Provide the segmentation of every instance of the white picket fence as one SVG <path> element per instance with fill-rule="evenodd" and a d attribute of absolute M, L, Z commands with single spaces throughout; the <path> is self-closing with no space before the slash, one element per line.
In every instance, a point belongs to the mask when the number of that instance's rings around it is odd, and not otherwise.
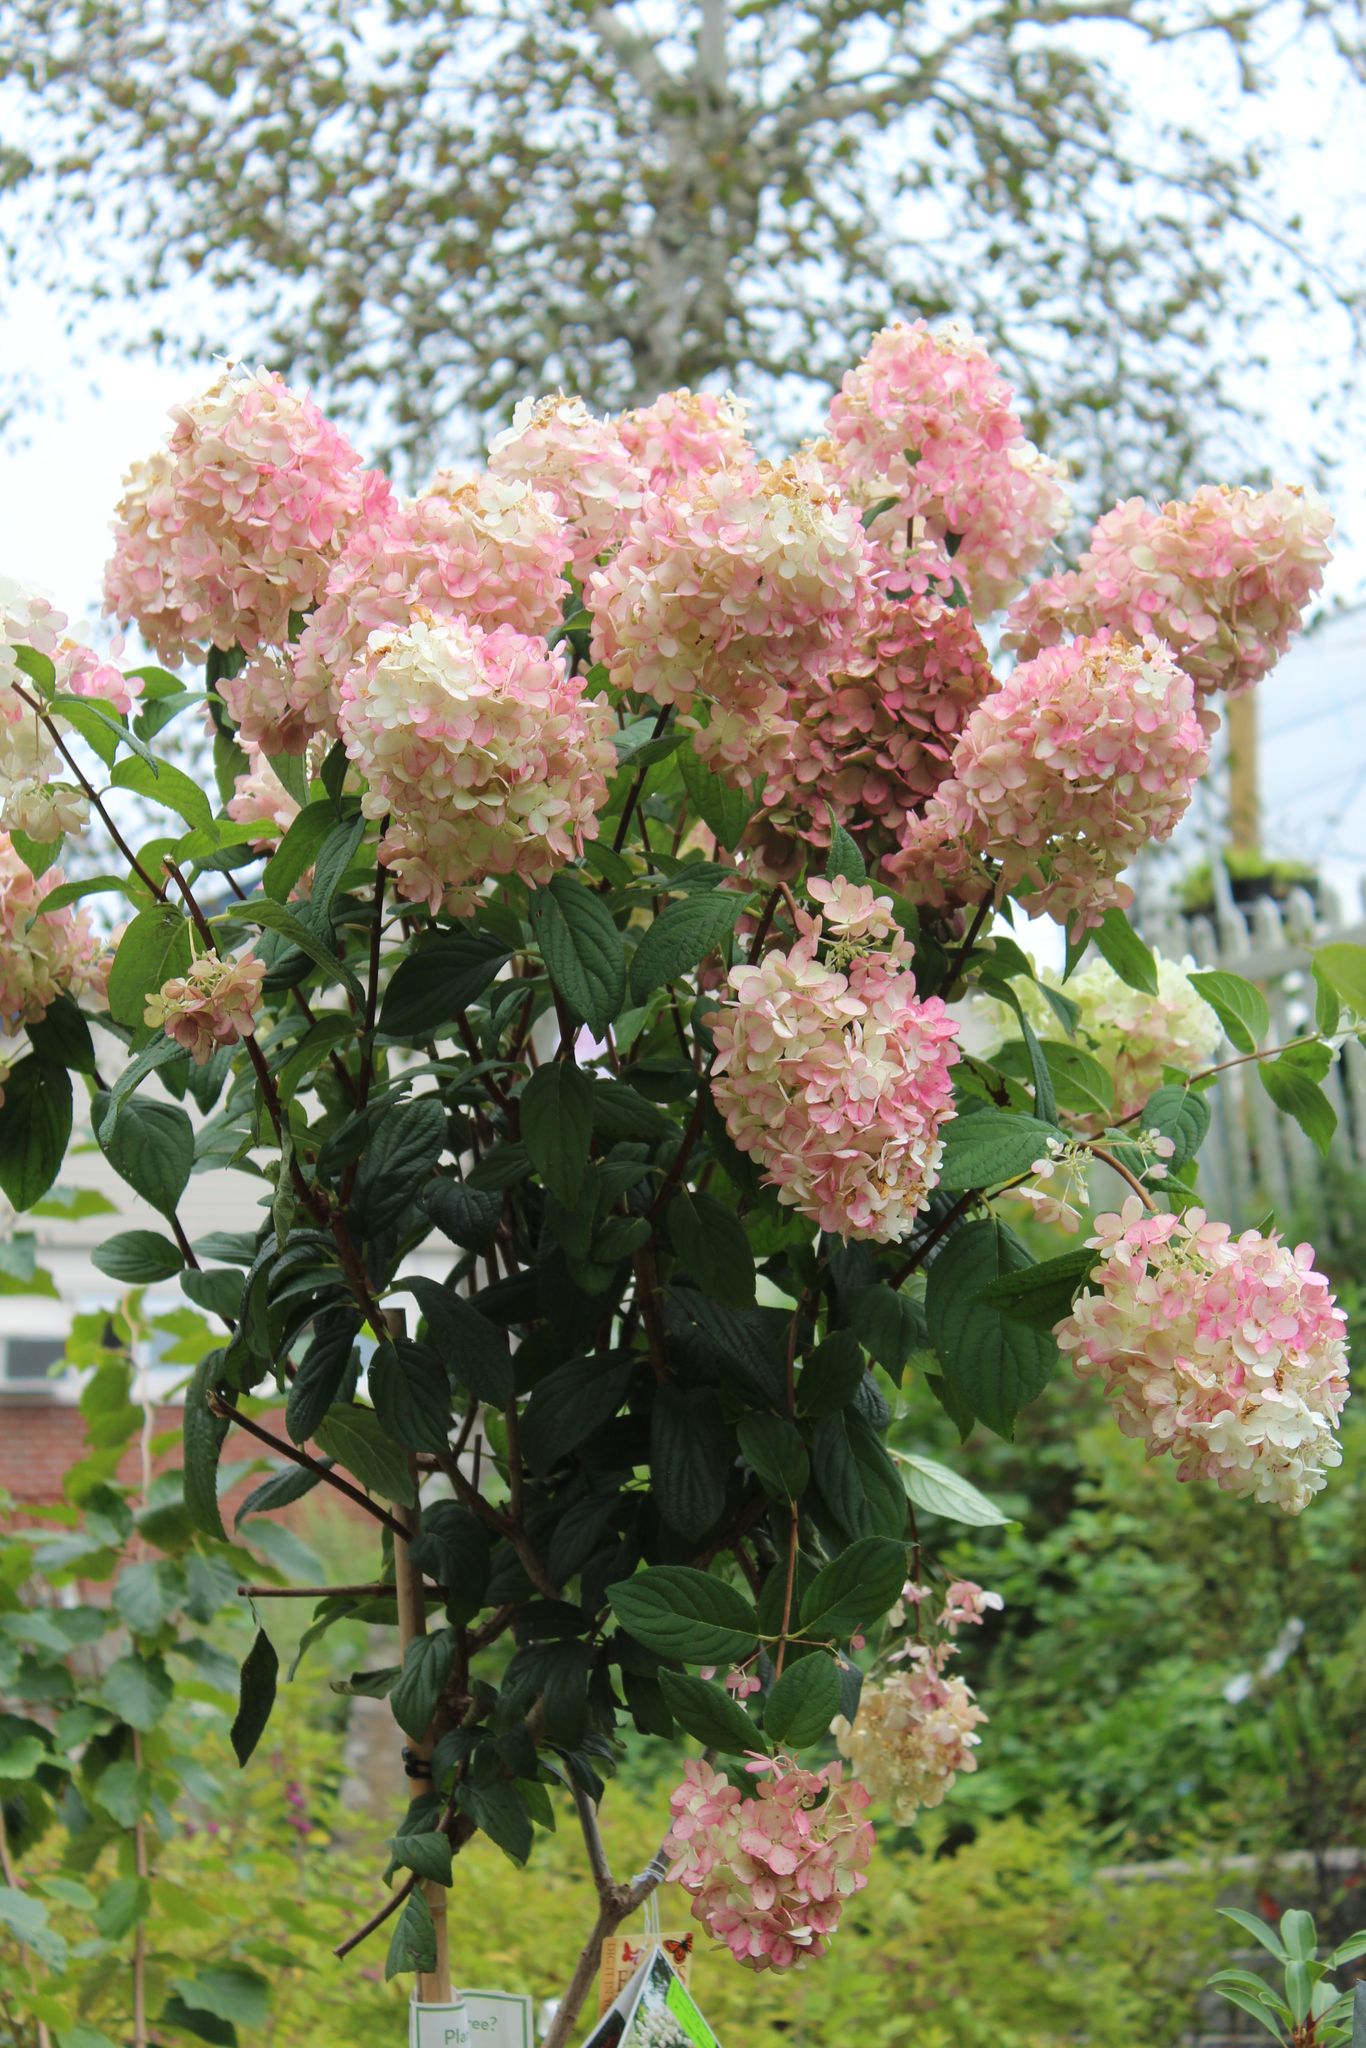
<path fill-rule="evenodd" d="M 1366 921 L 1350 923 L 1337 899 L 1324 887 L 1316 903 L 1305 890 L 1294 890 L 1282 905 L 1264 898 L 1244 911 L 1234 904 L 1225 872 L 1215 868 L 1216 906 L 1213 916 L 1185 917 L 1167 898 L 1139 900 L 1132 915 L 1146 942 L 1161 954 L 1236 973 L 1262 988 L 1272 1017 L 1266 1044 L 1279 1046 L 1313 1025 L 1314 985 L 1308 966 L 1310 952 L 1333 939 L 1366 943 Z M 1283 1226 L 1302 1214 L 1307 1220 L 1321 1211 L 1324 1197 L 1322 1157 L 1293 1121 L 1277 1112 L 1259 1079 L 1254 1062 L 1230 1069 L 1210 1098 L 1214 1120 L 1201 1153 L 1200 1186 L 1212 1212 L 1246 1228 L 1274 1207 Z M 1339 1120 L 1331 1156 L 1350 1168 L 1366 1165 L 1366 1048 L 1348 1041 L 1323 1085 Z"/>

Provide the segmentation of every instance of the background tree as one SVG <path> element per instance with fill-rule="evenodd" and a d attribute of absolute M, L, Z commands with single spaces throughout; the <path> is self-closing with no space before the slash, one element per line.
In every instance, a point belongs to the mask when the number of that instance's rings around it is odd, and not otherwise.
<path fill-rule="evenodd" d="M 1323 81 L 1362 74 L 1361 1 L 1074 0 L 859 4 L 859 0 L 714 0 L 663 10 L 566 0 L 377 0 L 229 0 L 132 7 L 110 0 L 3 0 L 0 19 L 24 111 L 0 177 L 20 194 L 10 254 L 81 304 L 174 289 L 176 343 L 188 342 L 185 284 L 200 279 L 228 296 L 199 309 L 210 346 L 257 345 L 278 366 L 309 377 L 413 460 L 469 446 L 525 392 L 562 384 L 610 407 L 686 382 L 766 379 L 774 411 L 809 425 L 805 396 L 847 358 L 850 332 L 907 312 L 967 318 L 1020 389 L 1026 430 L 1084 471 L 1096 498 L 1135 487 L 1178 488 L 1233 415 L 1267 303 L 1299 292 L 1310 311 L 1360 313 L 1359 294 L 1322 265 L 1295 225 L 1279 217 L 1266 153 L 1169 118 L 1141 82 L 1156 77 L 1165 109 L 1197 74 L 1211 110 L 1221 84 L 1257 96 L 1297 30 L 1316 39 Z"/>

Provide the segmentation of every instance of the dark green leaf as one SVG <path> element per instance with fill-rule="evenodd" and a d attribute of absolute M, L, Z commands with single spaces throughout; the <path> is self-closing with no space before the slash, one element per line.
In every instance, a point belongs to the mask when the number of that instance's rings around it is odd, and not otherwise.
<path fill-rule="evenodd" d="M 817 1574 L 799 1604 L 802 1633 L 842 1641 L 878 1622 L 900 1596 L 908 1572 L 906 1544 L 882 1536 L 857 1540 Z"/>
<path fill-rule="evenodd" d="M 923 1311 L 909 1296 L 882 1282 L 852 1290 L 847 1302 L 850 1327 L 863 1346 L 893 1379 L 899 1382 L 911 1353 L 924 1346 L 926 1335 Z"/>
<path fill-rule="evenodd" d="M 218 1350 L 209 1353 L 197 1366 L 186 1393 L 183 1420 L 183 1460 L 182 1487 L 185 1509 L 193 1527 L 210 1536 L 225 1540 L 217 1492 L 219 1458 L 229 1422 L 210 1411 L 207 1397 L 221 1381 L 225 1354 Z"/>
<path fill-rule="evenodd" d="M 446 1373 L 436 1352 L 424 1344 L 398 1339 L 380 1345 L 369 1365 L 367 1383 L 374 1410 L 387 1435 L 412 1450 L 440 1454 L 447 1450 L 450 1413 L 450 1390 Z"/>
<path fill-rule="evenodd" d="M 671 1128 L 669 1121 L 658 1107 L 625 1082 L 595 1077 L 593 1084 L 593 1106 L 594 1128 L 599 1137 L 608 1141 L 643 1139 L 649 1141 L 658 1138 Z"/>
<path fill-rule="evenodd" d="M 286 1429 L 294 1442 L 302 1445 L 311 1439 L 341 1392 L 353 1359 L 358 1325 L 352 1316 L 339 1314 L 316 1327 L 313 1343 L 298 1367 L 290 1387 L 286 1409 Z"/>
<path fill-rule="evenodd" d="M 195 1305 L 229 1323 L 234 1322 L 242 1311 L 243 1291 L 243 1277 L 235 1271 L 225 1269 L 203 1270 L 187 1269 L 180 1274 L 181 1289 Z"/>
<path fill-rule="evenodd" d="M 421 1194 L 440 1157 L 446 1138 L 446 1114 L 439 1100 L 429 1094 L 402 1104 L 389 1111 L 380 1121 L 361 1157 L 351 1206 L 363 1235 L 370 1237 L 394 1226 Z"/>
<path fill-rule="evenodd" d="M 4 1078 L 4 1101 L 0 1108 L 0 1188 L 16 1210 L 23 1211 L 42 1198 L 54 1182 L 64 1159 L 72 1128 L 72 1085 L 68 1072 L 31 1054 L 18 1061 Z"/>
<path fill-rule="evenodd" d="M 415 1742 L 427 1733 L 454 1658 L 456 1638 L 452 1629 L 442 1629 L 433 1633 L 415 1637 L 408 1645 L 400 1674 L 388 1696 L 391 1709 L 399 1726 Z"/>
<path fill-rule="evenodd" d="M 792 1663 L 774 1685 L 765 1704 L 764 1727 L 771 1741 L 786 1750 L 803 1749 L 821 1741 L 829 1732 L 831 1722 L 841 1709 L 840 1668 L 831 1656 L 821 1653 L 803 1657 Z"/>
<path fill-rule="evenodd" d="M 398 1918 L 387 1952 L 384 1975 L 386 1983 L 402 1972 L 431 1973 L 437 1964 L 437 1940 L 429 1904 L 422 1888 L 418 1885 L 409 1896 Z"/>
<path fill-rule="evenodd" d="M 266 1632 L 259 1629 L 242 1665 L 238 1711 L 231 1730 L 232 1745 L 240 1767 L 244 1766 L 254 1751 L 267 1724 L 275 1701 L 279 1666 L 278 1656 Z"/>
<path fill-rule="evenodd" d="M 811 1470 L 827 1505 L 847 1537 L 897 1536 L 904 1530 L 907 1514 L 904 1488 L 879 1435 L 851 1407 L 823 1418 L 810 1430 Z"/>
<path fill-rule="evenodd" d="M 706 1747 L 722 1754 L 737 1756 L 766 1751 L 768 1746 L 764 1736 L 738 1703 L 717 1683 L 664 1669 L 659 1672 L 659 1683 L 669 1709 L 681 1727 Z"/>
<path fill-rule="evenodd" d="M 1322 1089 L 1289 1053 L 1272 1062 L 1260 1062 L 1258 1071 L 1262 1085 L 1278 1109 L 1296 1122 L 1322 1154 L 1329 1154 L 1337 1124 L 1337 1114 Z"/>
<path fill-rule="evenodd" d="M 643 1001 L 653 990 L 687 973 L 708 955 L 725 944 L 749 899 L 744 893 L 718 891 L 708 895 L 693 895 L 667 906 L 645 933 L 630 964 L 630 991 L 638 1002 Z"/>
<path fill-rule="evenodd" d="M 477 1189 L 444 1176 L 439 1176 L 426 1184 L 422 1203 L 434 1223 L 449 1239 L 463 1249 L 477 1252 L 486 1250 L 494 1240 L 502 1210 L 501 1195 L 495 1190 Z"/>
<path fill-rule="evenodd" d="M 531 912 L 537 940 L 549 975 L 560 995 L 598 1038 L 602 1038 L 624 1002 L 626 993 L 625 941 L 598 895 L 570 876 L 562 873 L 532 896 Z"/>
<path fill-rule="evenodd" d="M 684 1536 L 700 1538 L 716 1525 L 726 1505 L 726 1477 L 733 1454 L 732 1440 L 722 1418 L 720 1399 L 710 1387 L 680 1387 L 670 1380 L 657 1389 L 651 1417 L 650 1467 L 653 1496 L 665 1521 Z"/>
<path fill-rule="evenodd" d="M 389 1846 L 395 1865 L 413 1871 L 419 1878 L 449 1886 L 452 1879 L 452 1847 L 450 1837 L 438 1831 L 431 1830 L 400 1835 L 390 1840 Z"/>
<path fill-rule="evenodd" d="M 743 1308 L 752 1304 L 755 1297 L 755 1260 L 744 1230 L 733 1210 L 709 1195 L 680 1190 L 669 1205 L 667 1216 L 669 1235 L 677 1254 L 709 1296 L 727 1307 Z"/>
<path fill-rule="evenodd" d="M 460 1013 L 489 987 L 510 955 L 507 946 L 498 938 L 481 930 L 463 930 L 432 935 L 404 955 L 389 981 L 380 1008 L 378 1028 L 383 1035 L 400 1038 L 446 1035 L 453 1029 Z"/>
<path fill-rule="evenodd" d="M 819 1417 L 829 1415 L 849 1405 L 858 1396 L 865 1374 L 863 1350 L 857 1335 L 852 1329 L 830 1334 L 812 1351 L 801 1369 L 797 1383 L 797 1408 L 804 1415 Z"/>
<path fill-rule="evenodd" d="M 867 882 L 867 870 L 865 860 L 855 841 L 829 811 L 830 845 L 825 867 L 825 876 L 831 879 L 842 877 L 857 885 Z"/>
<path fill-rule="evenodd" d="M 336 823 L 336 811 L 330 799 L 320 799 L 303 807 L 293 820 L 276 850 L 267 863 L 260 882 L 264 892 L 275 901 L 284 902 L 306 870 L 313 864 L 324 841 Z"/>
<path fill-rule="evenodd" d="M 96 1066 L 94 1047 L 87 1020 L 70 996 L 58 993 L 52 1000 L 41 1018 L 29 1022 L 26 1027 L 31 1047 L 42 1061 L 86 1075 L 94 1075 Z M 44 898 L 45 911 L 50 899 Z"/>
<path fill-rule="evenodd" d="M 174 1243 L 153 1231 L 136 1230 L 119 1234 L 107 1240 L 91 1254 L 92 1262 L 98 1270 L 115 1279 L 136 1285 L 144 1285 L 173 1277 L 182 1270 L 184 1263 L 182 1255 Z"/>
<path fill-rule="evenodd" d="M 263 896 L 233 906 L 232 917 L 278 934 L 322 969 L 327 978 L 341 981 L 358 1004 L 364 1005 L 364 991 L 355 974 L 299 916 L 285 906 Z"/>
<path fill-rule="evenodd" d="M 545 1470 L 574 1448 L 615 1413 L 624 1397 L 637 1361 L 631 1353 L 592 1354 L 556 1368 L 536 1383 L 524 1414 L 521 1436 L 523 1455 L 534 1471 Z"/>
<path fill-rule="evenodd" d="M 1175 1149 L 1167 1164 L 1170 1173 L 1179 1172 L 1196 1154 L 1210 1126 L 1211 1114 L 1209 1103 L 1202 1094 L 1179 1083 L 1161 1087 L 1150 1097 L 1137 1121 L 1140 1130 L 1154 1130 L 1172 1139 Z"/>
<path fill-rule="evenodd" d="M 1023 1266 L 999 1276 L 982 1289 L 978 1299 L 1017 1322 L 1025 1323 L 1034 1329 L 1051 1332 L 1070 1312 L 1072 1301 L 1096 1263 L 1097 1253 L 1093 1250 L 1082 1248 L 1041 1263 Z"/>
<path fill-rule="evenodd" d="M 119 1658 L 106 1670 L 98 1695 L 117 1717 L 140 1732 L 146 1733 L 156 1726 L 170 1705 L 173 1694 L 172 1683 L 160 1656 L 145 1656 L 134 1653 Z"/>
<path fill-rule="evenodd" d="M 754 1608 L 737 1590 L 709 1574 L 683 1566 L 658 1566 L 607 1587 L 607 1597 L 621 1626 L 646 1648 L 661 1656 L 695 1664 L 729 1665 L 747 1659 L 756 1647 L 758 1626 Z"/>
<path fill-rule="evenodd" d="M 359 1480 L 363 1487 L 396 1504 L 408 1505 L 416 1498 L 407 1454 L 387 1437 L 373 1410 L 363 1406 L 333 1406 L 314 1431 L 318 1446 Z"/>
<path fill-rule="evenodd" d="M 151 801 L 176 812 L 190 827 L 209 829 L 213 823 L 213 809 L 201 786 L 184 772 L 162 758 L 153 766 L 142 758 L 124 758 L 114 767 L 110 776 L 111 787 L 131 790 Z"/>
<path fill-rule="evenodd" d="M 946 1191 L 959 1192 L 991 1187 L 1027 1173 L 1035 1160 L 1046 1154 L 1049 1140 L 1062 1136 L 1055 1127 L 1030 1116 L 987 1107 L 957 1116 L 947 1125 L 939 1183 Z"/>
<path fill-rule="evenodd" d="M 530 1077 L 519 1099 L 521 1134 L 536 1170 L 547 1188 L 569 1208 L 578 1197 L 591 1146 L 593 1115 L 593 1086 L 587 1075 L 569 1059 L 547 1061 Z"/>
<path fill-rule="evenodd" d="M 513 1365 L 503 1333 L 464 1299 L 436 1281 L 417 1277 L 406 1283 L 419 1302 L 428 1325 L 428 1342 L 440 1358 L 445 1373 L 479 1399 L 504 1408 L 513 1395 Z"/>
<path fill-rule="evenodd" d="M 1019 1240 L 993 1217 L 970 1225 L 952 1235 L 930 1269 L 925 1300 L 930 1336 L 950 1384 L 986 1425 L 1005 1437 L 1012 1436 L 1017 1412 L 1043 1389 L 1056 1363 L 1057 1351 L 1050 1337 L 1002 1314 L 979 1298 L 989 1282 L 1035 1263 Z"/>
<path fill-rule="evenodd" d="M 741 1418 L 737 1430 L 741 1452 L 773 1499 L 792 1502 L 800 1498 L 808 1483 L 810 1469 L 808 1453 L 798 1430 L 787 1418 L 771 1414 L 751 1414 Z"/>

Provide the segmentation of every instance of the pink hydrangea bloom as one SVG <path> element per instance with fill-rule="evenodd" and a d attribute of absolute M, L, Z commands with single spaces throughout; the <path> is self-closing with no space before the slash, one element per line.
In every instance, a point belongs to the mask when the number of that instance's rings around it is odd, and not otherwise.
<path fill-rule="evenodd" d="M 115 522 L 115 549 L 105 575 L 105 608 L 126 623 L 134 620 L 161 658 L 173 664 L 208 647 L 285 645 L 292 614 L 306 611 L 321 598 L 330 565 L 356 524 L 369 524 L 387 508 L 391 490 L 385 478 L 364 468 L 358 454 L 308 397 L 292 390 L 275 373 L 227 370 L 194 401 L 172 409 L 173 428 L 167 446 L 129 472 Z"/>
<path fill-rule="evenodd" d="M 903 558 L 903 584 L 920 591 L 955 576 L 965 584 L 976 615 L 984 618 L 1008 600 L 1066 522 L 1071 508 L 1060 470 L 1028 441 L 1011 407 L 1012 392 L 978 340 L 957 323 L 934 331 L 919 321 L 892 325 L 875 336 L 864 358 L 846 374 L 828 412 L 828 443 L 820 443 L 820 456 L 843 486 L 865 506 L 892 496 L 897 502 L 875 520 L 872 531 Z"/>
<path fill-rule="evenodd" d="M 686 388 L 664 393 L 651 404 L 622 413 L 616 424 L 620 439 L 638 472 L 652 490 L 661 491 L 681 479 L 710 468 L 750 464 L 755 458 L 747 438 L 744 404 L 732 394 L 694 393 Z"/>
<path fill-rule="evenodd" d="M 392 505 L 386 517 L 356 532 L 331 570 L 321 604 L 306 625 L 292 656 L 294 675 L 289 701 L 304 717 L 306 729 L 335 733 L 341 678 L 361 654 L 372 631 L 404 628 L 418 607 L 440 618 L 463 616 L 487 627 L 507 625 L 529 634 L 549 634 L 559 625 L 569 587 L 565 574 L 573 540 L 551 494 L 514 476 L 484 474 L 463 483 L 444 473 L 417 499 Z"/>
<path fill-rule="evenodd" d="M 953 747 L 968 715 L 996 685 L 978 630 L 966 608 L 951 609 L 937 600 L 901 601 L 880 598 L 867 631 L 843 666 L 804 671 L 790 684 L 785 709 L 791 723 L 784 751 L 764 790 L 765 807 L 776 822 L 792 821 L 815 845 L 829 843 L 828 808 L 855 833 L 871 859 L 879 859 L 900 846 L 908 816 L 919 811 L 950 771 Z"/>
<path fill-rule="evenodd" d="M 837 1762 L 818 1771 L 800 1770 L 785 1760 L 762 1766 L 753 1797 L 745 1795 L 702 1760 L 690 1760 L 670 1801 L 672 1825 L 663 1847 L 673 1860 L 667 1876 L 693 1895 L 693 1915 L 746 1968 L 784 1970 L 826 1953 L 847 1899 L 867 1885 L 866 1868 L 874 1843 L 873 1827 L 863 1816 L 870 1797 L 861 1785 L 845 1782 Z"/>
<path fill-rule="evenodd" d="M 615 763 L 612 717 L 604 700 L 585 695 L 582 676 L 570 675 L 542 643 L 503 625 L 490 631 L 461 619 L 438 621 L 419 615 L 405 633 L 377 633 L 343 682 L 340 727 L 346 750 L 369 784 L 362 800 L 366 817 L 390 820 L 380 847 L 402 893 L 436 908 L 468 909 L 479 883 L 490 875 L 516 873 L 529 882 L 545 882 L 556 868 L 581 856 L 585 841 L 597 835 L 597 819 Z"/>
<path fill-rule="evenodd" d="M 237 730 L 238 741 L 249 754 L 256 751 L 269 755 L 304 753 L 314 729 L 307 711 L 298 704 L 292 655 L 264 646 L 246 660 L 236 676 L 220 678 L 215 688 Z M 333 710 L 331 735 L 335 739 L 335 714 Z"/>
<path fill-rule="evenodd" d="M 732 995 L 713 1021 L 716 1049 L 711 1092 L 735 1144 L 758 1160 L 781 1201 L 841 1237 L 893 1242 L 906 1235 L 937 1179 L 943 1123 L 953 1114 L 950 1069 L 958 1054 L 955 1025 L 939 998 L 919 999 L 900 944 L 888 953 L 865 953 L 854 939 L 836 941 L 829 964 L 820 958 L 820 920 L 789 951 L 771 950 L 760 963 L 731 969 Z"/>
<path fill-rule="evenodd" d="M 249 766 L 247 771 L 236 776 L 234 796 L 227 805 L 227 815 L 237 822 L 262 824 L 263 830 L 259 846 L 268 850 L 274 840 L 281 838 L 299 814 L 300 806 L 281 781 L 264 753 L 250 744 L 246 749 Z"/>
<path fill-rule="evenodd" d="M 148 1026 L 161 1027 L 202 1066 L 220 1048 L 254 1035 L 256 1014 L 260 1004 L 266 964 L 247 951 L 225 961 L 211 948 L 193 961 L 185 976 L 172 978 L 146 1000 L 144 1020 Z"/>
<path fill-rule="evenodd" d="M 1005 1604 L 1000 1593 L 985 1590 L 974 1582 L 957 1580 L 950 1583 L 946 1590 L 943 1607 L 939 1617 L 939 1626 L 954 1634 L 960 1626 L 981 1625 L 987 1612 L 1002 1610 Z"/>
<path fill-rule="evenodd" d="M 125 717 L 129 716 L 142 691 L 141 678 L 126 675 L 112 662 L 106 660 L 87 645 L 65 636 L 59 643 L 55 657 L 56 685 L 59 692 L 103 702 Z"/>
<path fill-rule="evenodd" d="M 971 714 L 955 749 L 951 774 L 906 834 L 903 852 L 888 864 L 890 872 L 935 902 L 981 889 L 982 861 L 997 862 L 1000 890 L 1027 893 L 1029 905 L 1080 931 L 1100 922 L 1106 908 L 1133 900 L 1117 876 L 1142 846 L 1168 838 L 1189 804 L 1194 782 L 1208 764 L 1208 740 L 1195 708 L 1194 686 L 1164 646 L 1101 636 L 1045 651 L 1020 667 Z"/>
<path fill-rule="evenodd" d="M 1180 1479 L 1211 1478 L 1223 1489 L 1299 1512 L 1326 1483 L 1326 1470 L 1342 1461 L 1333 1430 L 1349 1393 L 1344 1313 L 1337 1305 L 1307 1243 L 1290 1250 L 1277 1236 L 1248 1231 L 1237 1237 L 1196 1208 L 1180 1215 L 1148 1213 L 1135 1195 L 1119 1214 L 1099 1217 L 1091 1244 L 1102 1254 L 1096 1272 L 1055 1335 L 1082 1376 L 1099 1376 L 1124 1434 L 1141 1438 L 1152 1456 L 1169 1451 L 1177 1459 Z"/>
<path fill-rule="evenodd" d="M 837 1745 L 873 1798 L 885 1802 L 897 1824 L 910 1825 L 920 1809 L 940 1806 L 959 1774 L 977 1770 L 975 1750 L 981 1739 L 975 1730 L 988 1719 L 964 1679 L 944 1669 L 953 1646 L 941 1643 L 934 1649 L 919 1641 L 909 1646 L 906 1663 L 879 1681 L 865 1680 L 854 1722 L 841 1715 L 832 1723 Z"/>
<path fill-rule="evenodd" d="M 849 655 L 872 609 L 874 560 L 856 511 L 807 464 L 761 465 L 706 471 L 650 498 L 613 560 L 589 579 L 584 598 L 593 615 L 593 658 L 607 665 L 612 683 L 686 713 L 707 708 L 694 742 L 701 757 L 752 781 L 781 760 L 791 732 L 784 687 Z"/>
<path fill-rule="evenodd" d="M 44 913 L 43 900 L 64 880 L 59 870 L 51 870 L 36 879 L 4 833 L 0 832 L 0 1028 L 7 1032 L 41 1019 L 58 994 L 102 996 L 107 964 L 102 943 L 85 911 L 71 906 Z"/>
<path fill-rule="evenodd" d="M 1203 693 L 1223 689 L 1233 694 L 1254 685 L 1276 663 L 1299 627 L 1305 607 L 1321 585 L 1323 567 L 1331 557 L 1332 516 L 1314 493 L 1278 484 L 1268 491 L 1205 485 L 1188 502 L 1171 501 L 1156 512 L 1137 497 L 1116 506 L 1097 522 L 1077 570 L 1048 579 L 1026 592 L 1013 607 L 1008 643 L 1030 654 L 1066 635 L 1109 629 L 1163 638 Z"/>
<path fill-rule="evenodd" d="M 33 707 L 37 685 L 19 664 L 18 649 L 26 648 L 54 662 L 57 690 L 75 689 L 82 681 L 100 684 L 98 694 L 110 696 L 108 676 L 123 686 L 124 678 L 66 636 L 67 619 L 40 591 L 14 579 L 0 578 L 0 827 L 49 844 L 67 833 L 81 833 L 88 821 L 88 801 L 74 784 L 63 779 L 69 772 L 50 731 Z"/>
<path fill-rule="evenodd" d="M 594 418 L 581 399 L 558 393 L 518 403 L 510 426 L 490 442 L 488 469 L 497 476 L 520 480 L 549 494 L 571 531 L 572 550 L 568 558 L 582 578 L 600 555 L 616 545 L 645 499 L 646 477 L 624 442 L 618 422 Z"/>

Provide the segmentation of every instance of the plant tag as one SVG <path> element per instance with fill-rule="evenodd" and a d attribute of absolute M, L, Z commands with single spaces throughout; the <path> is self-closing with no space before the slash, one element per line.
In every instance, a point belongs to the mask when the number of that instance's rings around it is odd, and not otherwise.
<path fill-rule="evenodd" d="M 603 1941 L 599 1986 L 599 2017 L 603 2016 L 628 1984 L 651 1949 L 661 1945 L 685 1986 L 689 1983 L 694 1936 L 691 1930 L 659 1935 L 609 1937 Z"/>
<path fill-rule="evenodd" d="M 534 2048 L 531 1998 L 523 1995 L 473 1990 L 464 1992 L 451 2004 L 421 2004 L 415 2001 L 410 2006 L 410 2048 Z"/>
<path fill-rule="evenodd" d="M 720 2044 L 673 1965 L 664 1945 L 650 1945 L 637 1971 L 592 2032 L 584 2048 L 720 2048 Z"/>

